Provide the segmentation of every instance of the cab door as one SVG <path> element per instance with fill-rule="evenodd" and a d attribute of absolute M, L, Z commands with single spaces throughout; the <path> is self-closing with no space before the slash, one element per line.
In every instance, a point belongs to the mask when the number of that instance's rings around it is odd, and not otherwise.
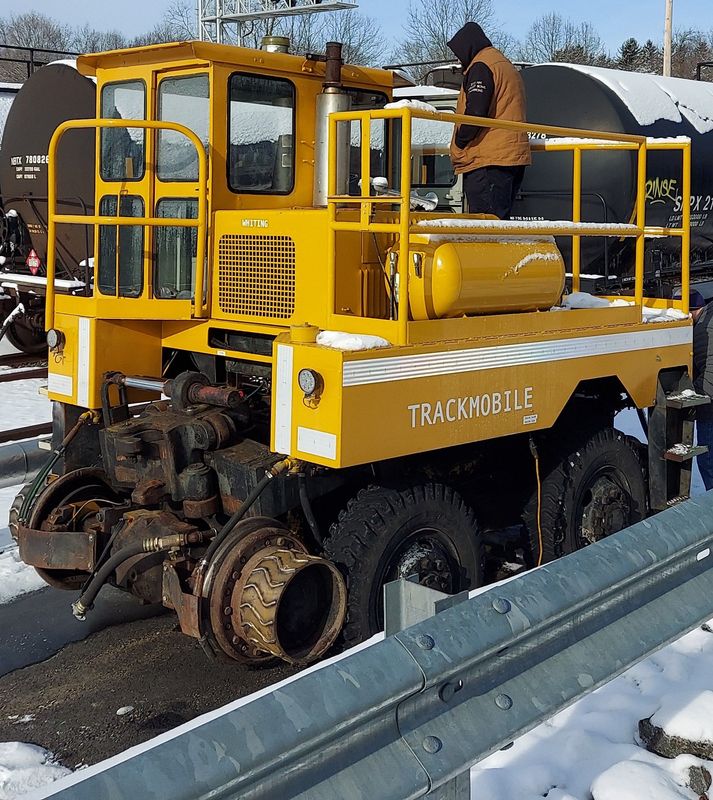
<path fill-rule="evenodd" d="M 206 198 L 206 188 L 199 180 L 199 157 L 194 143 L 183 133 L 173 130 L 151 130 L 127 127 L 101 129 L 99 137 L 100 163 L 97 187 L 99 215 L 111 217 L 137 217 L 137 225 L 99 225 L 97 234 L 96 296 L 100 303 L 99 316 L 150 319 L 189 319 L 202 316 L 206 304 L 205 289 L 201 298 L 195 298 L 198 239 L 198 228 L 161 224 L 161 220 L 198 220 L 200 193 Z M 198 136 L 207 156 L 210 127 L 210 79 L 208 69 L 188 69 L 144 73 L 142 77 L 107 83 L 101 88 L 100 111 L 102 118 L 163 121 L 183 125 Z M 206 269 L 204 248 L 202 271 Z"/>

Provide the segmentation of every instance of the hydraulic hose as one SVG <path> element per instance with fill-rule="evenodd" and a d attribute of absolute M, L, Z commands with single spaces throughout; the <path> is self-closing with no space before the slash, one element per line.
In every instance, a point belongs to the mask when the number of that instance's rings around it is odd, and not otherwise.
<path fill-rule="evenodd" d="M 81 414 L 77 421 L 64 438 L 60 444 L 52 453 L 45 466 L 40 469 L 32 483 L 27 495 L 24 499 L 19 511 L 18 520 L 23 523 L 27 521 L 29 512 L 40 489 L 44 484 L 53 467 L 62 456 L 83 425 L 92 422 L 97 423 L 100 415 L 95 411 L 90 410 Z"/>
<path fill-rule="evenodd" d="M 322 538 L 317 521 L 314 514 L 309 495 L 307 491 L 306 475 L 302 471 L 298 476 L 298 480 L 299 496 L 301 505 L 304 515 L 316 544 L 322 546 Z"/>
<path fill-rule="evenodd" d="M 202 578 L 203 572 L 220 546 L 243 518 L 273 478 L 275 478 L 296 464 L 292 458 L 286 458 L 273 466 L 252 490 L 238 509 L 212 540 L 199 564 L 199 574 Z"/>
<path fill-rule="evenodd" d="M 72 604 L 73 615 L 78 619 L 82 620 L 86 619 L 86 612 L 90 610 L 99 592 L 110 576 L 117 568 L 128 560 L 138 555 L 162 552 L 178 548 L 188 544 L 198 544 L 201 540 L 202 534 L 196 532 L 185 534 L 175 534 L 160 538 L 147 538 L 126 546 L 112 555 L 97 571 L 76 602 Z"/>
<path fill-rule="evenodd" d="M 78 600 L 72 604 L 73 615 L 79 620 L 86 620 L 86 611 L 90 610 L 99 592 L 115 569 L 130 558 L 145 552 L 143 541 L 139 541 L 118 551 L 111 556 L 96 573 Z"/>

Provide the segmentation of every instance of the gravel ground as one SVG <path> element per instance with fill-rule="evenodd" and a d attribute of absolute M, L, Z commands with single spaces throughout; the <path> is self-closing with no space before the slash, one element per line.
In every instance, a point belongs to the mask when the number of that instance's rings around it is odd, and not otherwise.
<path fill-rule="evenodd" d="M 267 669 L 250 669 L 240 665 L 209 660 L 197 642 L 181 634 L 177 628 L 175 616 L 169 614 L 105 629 L 80 642 L 68 646 L 49 660 L 13 672 L 0 678 L 0 741 L 22 741 L 37 744 L 53 752 L 59 762 L 71 768 L 94 763 L 153 737 L 204 713 L 285 678 L 296 671 L 285 664 Z"/>

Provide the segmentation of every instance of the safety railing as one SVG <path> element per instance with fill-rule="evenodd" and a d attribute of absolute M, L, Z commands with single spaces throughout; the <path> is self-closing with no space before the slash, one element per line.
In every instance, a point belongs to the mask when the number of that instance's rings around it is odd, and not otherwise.
<path fill-rule="evenodd" d="M 93 226 L 96 236 L 99 226 L 127 226 L 151 228 L 172 227 L 197 228 L 196 269 L 194 291 L 194 317 L 203 318 L 207 315 L 207 305 L 204 293 L 206 282 L 206 261 L 207 211 L 208 196 L 207 187 L 207 158 L 202 142 L 194 132 L 180 124 L 166 121 L 113 119 L 82 119 L 65 121 L 58 126 L 50 141 L 48 153 L 48 227 L 46 310 L 46 326 L 48 330 L 54 326 L 56 257 L 56 230 L 58 225 L 74 225 Z M 60 141 L 68 131 L 84 129 L 107 129 L 111 128 L 138 129 L 158 131 L 172 131 L 183 135 L 194 145 L 198 160 L 198 179 L 195 183 L 198 203 L 198 210 L 196 219 L 146 216 L 142 217 L 120 216 L 120 202 L 116 203 L 116 215 L 73 215 L 57 213 L 57 153 Z"/>
<path fill-rule="evenodd" d="M 637 144 L 618 140 L 621 136 L 617 135 L 615 141 L 589 141 L 585 138 L 568 140 L 556 139 L 532 144 L 532 151 L 557 152 L 573 152 L 573 198 L 572 215 L 574 223 L 580 223 L 582 214 L 582 156 L 585 151 L 627 151 L 638 152 L 637 175 L 637 196 L 635 210 L 637 233 L 635 300 L 638 306 L 642 303 L 644 274 L 643 270 L 644 246 L 646 237 L 659 237 L 668 236 L 681 238 L 682 254 L 681 266 L 682 310 L 688 314 L 690 277 L 691 157 L 691 143 L 689 139 L 662 140 L 648 139 Z M 646 195 L 647 153 L 651 151 L 682 151 L 682 225 L 677 228 L 654 227 L 646 225 Z M 572 235 L 572 291 L 580 291 L 581 257 L 581 235 Z"/>
<path fill-rule="evenodd" d="M 468 768 L 713 616 L 713 491 L 665 511 L 564 558 L 474 596 L 445 597 L 438 592 L 404 582 L 387 587 L 387 638 L 242 703 L 235 703 L 131 751 L 62 779 L 41 794 L 59 800 L 203 800 L 208 797 L 229 800 L 330 800 L 337 798 L 470 800 Z"/>
<path fill-rule="evenodd" d="M 687 315 L 690 259 L 691 144 L 682 140 L 658 141 L 635 135 L 585 130 L 457 115 L 414 107 L 335 113 L 330 116 L 328 221 L 330 230 L 328 245 L 328 313 L 330 326 L 357 332 L 379 333 L 398 345 L 408 343 L 410 235 L 431 233 L 462 235 L 470 233 L 486 236 L 545 235 L 571 237 L 573 244 L 573 289 L 578 290 L 580 285 L 582 237 L 636 238 L 634 303 L 640 307 L 644 304 L 644 265 L 646 236 L 674 236 L 682 238 L 681 270 L 682 300 L 677 305 Z M 480 227 L 473 227 L 470 216 L 453 216 L 453 225 L 430 228 L 422 214 L 416 223 L 410 208 L 412 187 L 411 164 L 412 124 L 414 119 L 440 122 L 452 125 L 463 124 L 567 139 L 560 143 L 556 139 L 534 146 L 547 151 L 569 150 L 573 152 L 573 196 L 572 221 L 554 221 L 520 222 L 488 220 Z M 398 296 L 396 319 L 387 321 L 336 313 L 336 283 L 337 237 L 340 232 L 362 232 L 393 235 L 398 238 Z M 586 151 L 607 151 L 630 150 L 637 154 L 636 201 L 632 224 L 582 222 L 582 154 Z M 681 150 L 683 163 L 682 200 L 682 223 L 680 228 L 646 227 L 646 183 L 648 150 Z M 372 123 L 376 121 L 401 122 L 400 145 L 399 188 L 388 195 L 371 195 L 371 168 Z M 345 123 L 359 123 L 361 136 L 360 195 L 338 194 L 339 126 Z M 340 218 L 340 209 L 358 209 L 358 220 Z M 394 212 L 397 218 L 391 222 L 386 215 L 374 215 L 377 209 Z"/>

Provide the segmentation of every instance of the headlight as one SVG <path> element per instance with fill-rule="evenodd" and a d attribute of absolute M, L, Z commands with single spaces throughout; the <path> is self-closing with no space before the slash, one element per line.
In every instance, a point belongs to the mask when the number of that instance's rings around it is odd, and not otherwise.
<path fill-rule="evenodd" d="M 311 369 L 302 369 L 298 374 L 298 383 L 300 388 L 307 397 L 311 397 L 321 392 L 323 388 L 324 384 L 322 377 L 319 373 Z"/>
<path fill-rule="evenodd" d="M 46 335 L 46 339 L 48 347 L 51 351 L 59 350 L 64 346 L 64 336 L 62 332 L 53 328 L 48 330 Z"/>

